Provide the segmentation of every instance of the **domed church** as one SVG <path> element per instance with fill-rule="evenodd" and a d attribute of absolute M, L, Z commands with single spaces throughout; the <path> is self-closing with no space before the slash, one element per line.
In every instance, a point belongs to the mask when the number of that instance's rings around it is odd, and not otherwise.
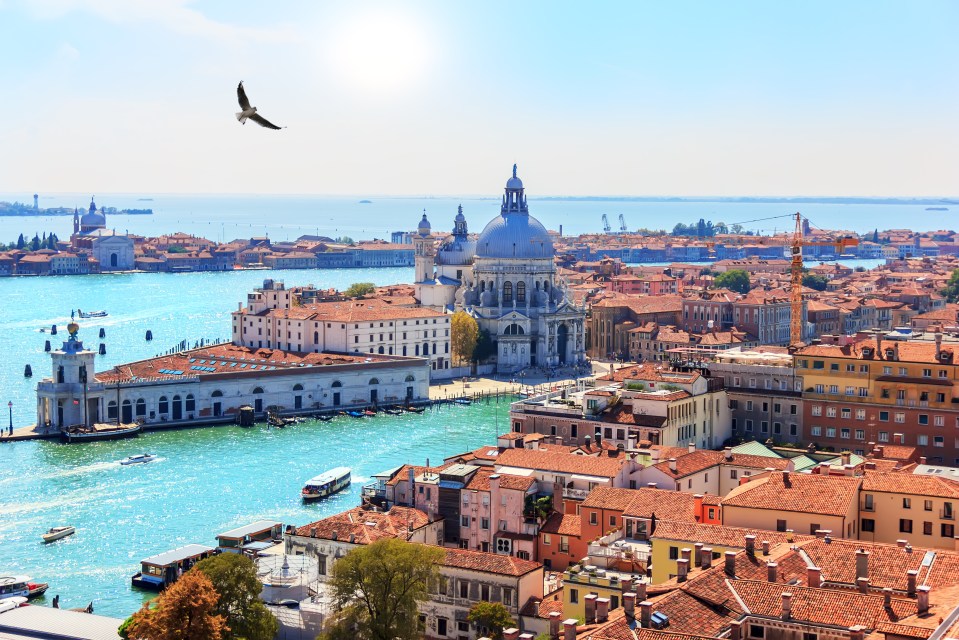
<path fill-rule="evenodd" d="M 489 222 L 474 242 L 468 238 L 467 225 L 461 206 L 454 222 L 454 233 L 437 248 L 425 212 L 414 237 L 417 296 L 421 304 L 450 311 L 464 310 L 475 317 L 481 329 L 486 329 L 497 344 L 497 372 L 510 373 L 531 366 L 549 367 L 577 364 L 585 361 L 584 338 L 585 311 L 568 298 L 566 284 L 557 279 L 553 243 L 545 227 L 529 213 L 524 187 L 514 164 L 512 177 L 507 181 L 499 215 Z"/>

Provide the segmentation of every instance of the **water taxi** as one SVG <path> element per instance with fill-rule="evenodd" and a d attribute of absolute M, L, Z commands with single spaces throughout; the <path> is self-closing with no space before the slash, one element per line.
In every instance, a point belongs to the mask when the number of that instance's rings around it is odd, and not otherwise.
<path fill-rule="evenodd" d="M 307 481 L 301 492 L 302 497 L 304 501 L 311 501 L 327 497 L 349 486 L 351 482 L 351 469 L 346 467 L 338 467 L 317 476 Z"/>
<path fill-rule="evenodd" d="M 215 554 L 216 550 L 212 547 L 198 544 L 189 544 L 182 547 L 147 558 L 141 561 L 141 571 L 135 574 L 131 579 L 133 586 L 155 590 L 162 590 L 177 581 L 181 575 L 190 569 L 197 562 Z"/>
<path fill-rule="evenodd" d="M 120 461 L 120 465 L 145 464 L 154 461 L 157 457 L 155 454 L 143 453 L 130 456 Z"/>
<path fill-rule="evenodd" d="M 49 543 L 66 537 L 74 534 L 76 530 L 74 526 L 60 526 L 58 527 L 53 527 L 41 536 L 45 543 Z"/>
<path fill-rule="evenodd" d="M 108 316 L 108 312 L 104 310 L 87 312 L 77 309 L 77 312 L 80 318 L 95 318 L 106 317 Z"/>
<path fill-rule="evenodd" d="M 16 576 L 0 577 L 0 600 L 8 598 L 19 597 L 27 598 L 29 595 L 29 582 L 31 578 L 21 575 L 14 575 Z"/>

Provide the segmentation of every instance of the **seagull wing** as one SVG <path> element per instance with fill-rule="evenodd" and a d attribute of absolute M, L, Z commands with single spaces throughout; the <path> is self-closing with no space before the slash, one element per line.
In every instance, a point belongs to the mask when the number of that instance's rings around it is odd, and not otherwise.
<path fill-rule="evenodd" d="M 249 119 L 253 121 L 262 126 L 267 128 L 272 129 L 278 130 L 282 128 L 270 122 L 258 114 L 254 114 Z"/>
<path fill-rule="evenodd" d="M 238 85 L 237 89 L 237 93 L 240 107 L 245 111 L 251 108 L 251 106 L 246 94 L 243 85 L 242 80 Z"/>

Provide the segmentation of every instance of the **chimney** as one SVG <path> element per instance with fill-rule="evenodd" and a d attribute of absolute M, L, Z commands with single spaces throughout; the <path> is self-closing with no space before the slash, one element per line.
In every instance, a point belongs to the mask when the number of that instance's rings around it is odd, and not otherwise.
<path fill-rule="evenodd" d="M 931 588 L 927 585 L 918 586 L 917 593 L 917 612 L 920 616 L 928 613 L 930 607 L 929 600 L 929 596 Z"/>
<path fill-rule="evenodd" d="M 606 622 L 608 619 L 610 600 L 604 597 L 596 598 L 596 622 L 601 623 Z"/>
<path fill-rule="evenodd" d="M 918 570 L 907 570 L 907 594 L 910 598 L 916 596 L 917 590 L 916 591 L 917 584 Z"/>
<path fill-rule="evenodd" d="M 661 455 L 661 450 L 657 448 L 651 451 L 651 464 L 655 465 L 660 461 Z"/>
<path fill-rule="evenodd" d="M 790 473 L 788 469 L 784 469 L 782 472 L 782 478 L 784 487 L 791 488 L 791 480 Z"/>
<path fill-rule="evenodd" d="M 596 594 L 589 594 L 584 597 L 585 607 L 585 615 L 584 619 L 586 624 L 591 624 L 595 622 L 596 610 L 596 601 L 598 597 Z"/>
<path fill-rule="evenodd" d="M 894 357 L 895 361 L 899 361 L 900 359 L 900 354 L 899 343 L 897 340 L 894 344 Z"/>
<path fill-rule="evenodd" d="M 732 460 L 733 456 L 732 448 L 730 447 L 725 447 L 724 450 L 724 457 L 726 461 Z"/>
<path fill-rule="evenodd" d="M 885 335 L 880 331 L 875 331 L 876 345 L 876 352 L 877 358 L 881 354 L 882 344 L 881 346 L 882 339 Z"/>
<path fill-rule="evenodd" d="M 818 467 L 818 471 L 820 475 L 829 475 L 831 466 L 829 462 L 821 462 Z"/>
<path fill-rule="evenodd" d="M 711 568 L 712 559 L 713 551 L 712 547 L 704 547 L 702 551 L 701 560 L 701 565 L 704 570 Z"/>
<path fill-rule="evenodd" d="M 935 356 L 937 361 L 940 361 L 943 335 L 939 330 L 935 334 L 935 346 L 936 344 Z"/>
<path fill-rule="evenodd" d="M 921 456 L 919 459 L 919 464 L 922 465 L 926 465 L 927 463 L 927 459 L 925 456 Z"/>
<path fill-rule="evenodd" d="M 857 625 L 849 627 L 849 640 L 864 640 L 865 634 L 865 628 L 860 625 Z"/>
<path fill-rule="evenodd" d="M 602 434 L 600 430 L 597 430 L 594 435 L 595 444 L 597 449 L 601 449 L 602 447 Z"/>
<path fill-rule="evenodd" d="M 620 580 L 621 593 L 622 592 L 624 593 L 632 591 L 633 581 L 633 577 L 625 577 Z"/>
<path fill-rule="evenodd" d="M 747 534 L 745 537 L 745 550 L 748 555 L 753 556 L 755 553 L 755 542 L 756 536 L 752 534 Z"/>
<path fill-rule="evenodd" d="M 647 589 L 648 583 L 644 581 L 636 583 L 636 594 L 637 602 L 641 602 L 647 599 Z"/>
<path fill-rule="evenodd" d="M 904 548 L 908 542 L 906 539 L 897 539 L 897 546 L 901 548 Z"/>
<path fill-rule="evenodd" d="M 578 620 L 570 618 L 563 621 L 564 635 L 564 640 L 576 640 L 576 629 L 578 624 Z"/>
<path fill-rule="evenodd" d="M 888 608 L 891 607 L 891 601 L 893 590 L 891 587 L 886 587 L 883 589 L 884 607 Z"/>
<path fill-rule="evenodd" d="M 564 492 L 564 486 L 559 482 L 554 481 L 552 491 L 553 499 L 552 503 L 553 509 L 561 513 L 565 513 Z"/>
<path fill-rule="evenodd" d="M 851 463 L 851 451 L 842 451 L 841 454 L 841 459 L 842 467 Z"/>
<path fill-rule="evenodd" d="M 677 463 L 676 458 L 669 458 L 668 462 L 670 471 L 675 472 L 677 472 Z"/>
<path fill-rule="evenodd" d="M 770 552 L 770 543 L 768 540 L 764 540 L 763 542 L 762 540 L 762 553 L 764 556 L 768 556 Z"/>
<path fill-rule="evenodd" d="M 640 603 L 640 628 L 651 628 L 651 619 L 653 603 L 647 600 Z"/>
<path fill-rule="evenodd" d="M 730 631 L 729 640 L 742 640 L 741 631 L 742 621 L 735 620 L 730 622 Z"/>
<path fill-rule="evenodd" d="M 517 628 L 513 628 L 503 629 L 503 640 L 517 640 L 519 636 L 520 630 Z"/>
<path fill-rule="evenodd" d="M 884 455 L 884 445 L 878 445 L 875 449 L 875 457 L 879 459 L 882 459 Z"/>
<path fill-rule="evenodd" d="M 695 442 L 689 442 L 687 448 L 688 453 L 693 453 L 696 451 L 696 447 Z"/>
<path fill-rule="evenodd" d="M 702 558 L 702 550 L 704 546 L 703 543 L 698 543 L 698 542 L 694 544 L 694 551 L 692 556 L 691 561 L 692 566 L 696 566 L 701 564 Z"/>
<path fill-rule="evenodd" d="M 557 611 L 553 611 L 548 615 L 549 623 L 549 633 L 551 640 L 559 640 L 561 626 L 562 624 L 561 619 L 561 613 Z"/>
<path fill-rule="evenodd" d="M 637 594 L 633 592 L 625 592 L 622 596 L 623 609 L 627 620 L 635 620 L 635 607 Z M 558 612 L 555 612 L 558 616 Z"/>
<path fill-rule="evenodd" d="M 767 562 L 767 580 L 770 582 L 777 582 L 778 576 L 778 565 L 775 561 Z"/>
<path fill-rule="evenodd" d="M 784 592 L 781 594 L 782 604 L 782 620 L 788 620 L 791 616 L 791 604 L 792 594 L 789 592 Z"/>
<path fill-rule="evenodd" d="M 807 585 L 811 588 L 818 588 L 822 586 L 821 572 L 821 568 L 817 567 L 807 567 Z"/>
<path fill-rule="evenodd" d="M 856 553 L 856 574 L 857 578 L 868 578 L 869 575 L 868 568 L 870 552 L 860 548 Z"/>
<path fill-rule="evenodd" d="M 677 582 L 681 583 L 686 581 L 688 573 L 689 567 L 689 559 L 678 559 L 677 562 Z"/>
<path fill-rule="evenodd" d="M 856 580 L 857 587 L 860 593 L 864 594 L 868 593 L 869 586 L 870 582 L 867 577 L 858 577 Z"/>
<path fill-rule="evenodd" d="M 680 558 L 689 562 L 692 557 L 692 549 L 686 547 L 681 549 L 680 554 Z"/>
<path fill-rule="evenodd" d="M 531 633 L 523 633 L 518 636 L 518 640 L 534 640 L 535 636 Z"/>
<path fill-rule="evenodd" d="M 725 557 L 724 564 L 724 570 L 727 576 L 731 577 L 735 577 L 736 557 L 736 551 L 726 551 L 724 557 Z"/>

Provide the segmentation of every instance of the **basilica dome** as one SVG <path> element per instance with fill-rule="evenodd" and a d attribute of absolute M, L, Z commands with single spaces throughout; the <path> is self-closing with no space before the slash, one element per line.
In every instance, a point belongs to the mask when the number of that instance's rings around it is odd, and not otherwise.
<path fill-rule="evenodd" d="M 476 256 L 482 258 L 551 258 L 555 255 L 552 241 L 545 227 L 535 218 L 525 213 L 502 213 L 487 224 L 476 242 Z"/>

